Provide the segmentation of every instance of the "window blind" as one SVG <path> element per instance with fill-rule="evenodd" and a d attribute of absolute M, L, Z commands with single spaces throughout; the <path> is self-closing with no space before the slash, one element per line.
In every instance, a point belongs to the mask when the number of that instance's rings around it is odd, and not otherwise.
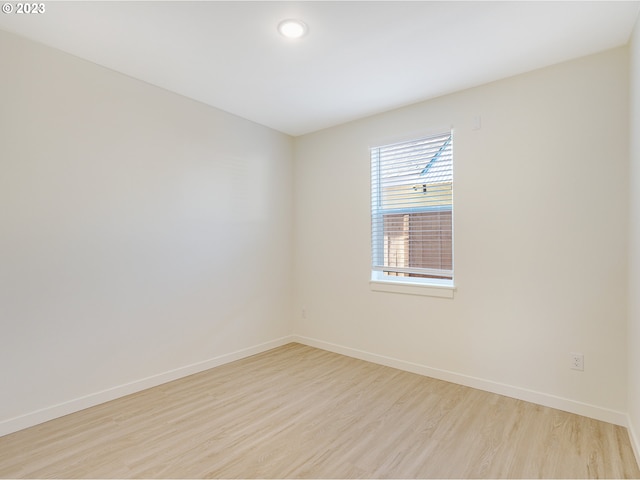
<path fill-rule="evenodd" d="M 406 142 L 371 148 L 372 214 L 372 250 L 373 256 L 372 269 L 388 277 L 432 278 L 453 280 L 453 152 L 451 131 L 441 134 Z"/>

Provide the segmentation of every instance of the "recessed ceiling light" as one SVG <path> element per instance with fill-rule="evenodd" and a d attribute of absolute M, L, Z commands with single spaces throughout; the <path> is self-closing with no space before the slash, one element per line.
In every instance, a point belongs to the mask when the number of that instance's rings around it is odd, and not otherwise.
<path fill-rule="evenodd" d="M 280 22 L 278 26 L 278 30 L 280 34 L 287 38 L 294 39 L 300 38 L 306 34 L 308 30 L 307 25 L 303 22 L 299 20 L 293 19 L 287 19 Z"/>

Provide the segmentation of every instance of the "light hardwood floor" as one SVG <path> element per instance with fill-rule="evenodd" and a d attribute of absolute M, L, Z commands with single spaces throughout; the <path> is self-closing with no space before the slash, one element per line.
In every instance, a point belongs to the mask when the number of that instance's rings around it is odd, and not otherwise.
<path fill-rule="evenodd" d="M 537 405 L 385 367 L 297 344 L 291 344 L 27 429 L 0 438 L 0 477 L 22 478 L 392 478 L 640 478 L 625 428 Z"/>

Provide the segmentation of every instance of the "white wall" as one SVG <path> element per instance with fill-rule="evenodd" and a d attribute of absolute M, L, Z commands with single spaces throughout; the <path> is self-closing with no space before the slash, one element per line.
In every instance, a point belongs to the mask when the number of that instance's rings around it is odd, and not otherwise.
<path fill-rule="evenodd" d="M 102 392 L 133 382 L 271 342 L 291 333 L 292 145 L 291 137 L 4 32 L 0 34 L 0 434 L 66 411 L 54 407 L 71 401 L 70 410 L 84 404 L 73 401 Z M 49 412 L 18 421 L 43 408 Z"/>
<path fill-rule="evenodd" d="M 412 367 L 439 376 L 624 424 L 627 410 L 627 349 L 628 107 L 628 49 L 620 48 L 296 138 L 295 145 L 296 305 L 296 333 L 311 344 Z M 421 135 L 449 125 L 454 127 L 455 215 L 455 281 L 457 288 L 454 300 L 370 291 L 369 146 Z M 569 369 L 569 352 L 581 352 L 586 356 L 584 373 Z M 481 116 L 481 130 L 472 130 L 473 116 Z"/>
<path fill-rule="evenodd" d="M 640 16 L 630 42 L 630 111 L 631 178 L 630 246 L 629 291 L 629 326 L 628 341 L 629 363 L 628 388 L 629 430 L 631 434 L 637 459 L 640 464 L 640 138 L 639 134 L 640 130 Z"/>

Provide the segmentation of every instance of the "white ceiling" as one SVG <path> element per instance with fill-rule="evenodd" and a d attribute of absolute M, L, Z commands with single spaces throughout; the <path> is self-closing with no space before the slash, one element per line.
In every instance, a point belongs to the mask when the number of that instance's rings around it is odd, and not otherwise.
<path fill-rule="evenodd" d="M 466 88 L 626 44 L 638 16 L 640 2 L 622 1 L 497 1 L 446 2 L 426 1 L 326 1 L 314 2 L 228 1 L 106 1 L 47 1 L 44 14 L 0 14 L 0 28 L 18 34 L 294 136 L 298 135 Z M 275 29 L 280 20 L 290 17 L 299 18 L 309 25 L 309 34 L 298 42 L 282 38 Z"/>

